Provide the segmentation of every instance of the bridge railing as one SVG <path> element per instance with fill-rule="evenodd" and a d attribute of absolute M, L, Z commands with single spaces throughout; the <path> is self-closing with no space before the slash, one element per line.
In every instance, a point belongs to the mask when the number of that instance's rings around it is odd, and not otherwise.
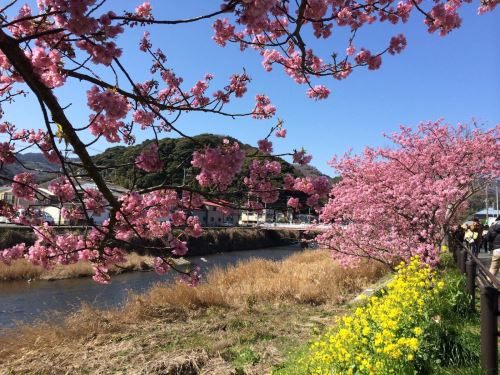
<path fill-rule="evenodd" d="M 479 290 L 480 294 L 480 315 L 481 355 L 482 365 L 484 370 L 487 375 L 498 375 L 498 323 L 499 309 L 498 305 L 500 286 L 500 282 L 463 243 L 454 238 L 450 238 L 450 250 L 453 255 L 459 270 L 466 275 L 466 285 L 467 292 L 470 296 L 470 308 L 475 310 L 476 306 L 476 291 Z"/>

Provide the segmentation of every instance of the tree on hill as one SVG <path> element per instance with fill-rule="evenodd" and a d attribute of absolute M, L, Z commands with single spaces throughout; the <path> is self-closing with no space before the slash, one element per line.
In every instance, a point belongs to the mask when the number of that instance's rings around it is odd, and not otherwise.
<path fill-rule="evenodd" d="M 209 138 L 204 144 L 187 135 L 178 125 L 178 119 L 188 113 L 268 119 L 275 115 L 276 108 L 265 94 L 256 94 L 254 103 L 247 111 L 231 112 L 231 103 L 245 95 L 251 78 L 245 71 L 232 74 L 224 87 L 213 87 L 213 74 L 207 74 L 189 86 L 167 60 L 168 52 L 153 43 L 150 35 L 154 26 L 175 27 L 213 18 L 214 42 L 222 46 L 235 42 L 242 51 L 249 47 L 262 55 L 264 70 L 280 67 L 298 84 L 305 85 L 307 95 L 314 100 L 326 99 L 330 92 L 327 87 L 312 81 L 327 76 L 339 80 L 347 78 L 356 69 L 377 70 L 381 65 L 383 55 L 397 55 L 406 47 L 406 38 L 401 34 L 391 36 L 380 51 L 372 51 L 356 46 L 360 29 L 375 22 L 405 23 L 413 12 L 419 15 L 430 33 L 445 35 L 460 25 L 459 9 L 463 2 L 437 0 L 428 6 L 416 0 L 359 2 L 320 0 L 222 0 L 214 11 L 193 18 L 166 19 L 154 12 L 149 1 L 118 13 L 107 9 L 118 9 L 124 2 L 87 0 L 37 0 L 38 9 L 12 1 L 0 9 L 0 100 L 4 108 L 12 101 L 29 100 L 39 106 L 43 129 L 23 129 L 12 123 L 0 123 L 0 167 L 16 162 L 19 152 L 37 147 L 50 162 L 61 167 L 61 178 L 49 185 L 49 190 L 58 198 L 60 207 L 71 205 L 64 213 L 70 218 L 90 219 L 89 212 L 101 212 L 109 208 L 109 220 L 80 235 L 69 234 L 57 235 L 48 227 L 36 227 L 28 209 L 23 217 L 10 219 L 33 226 L 38 239 L 33 246 L 19 246 L 3 250 L 0 257 L 6 263 L 26 255 L 34 263 L 48 268 L 57 263 L 69 264 L 85 259 L 93 262 L 96 282 L 109 282 L 108 267 L 124 259 L 117 241 L 126 244 L 134 238 L 162 240 L 166 256 L 155 259 L 155 270 L 161 274 L 171 267 L 170 256 L 186 254 L 186 236 L 199 236 L 202 230 L 196 218 L 188 213 L 205 199 L 228 191 L 234 180 L 252 197 L 246 209 L 260 210 L 263 205 L 275 203 L 281 196 L 274 180 L 282 173 L 282 164 L 272 158 L 273 141 L 286 137 L 286 131 L 280 119 L 258 143 L 259 152 L 268 156 L 246 160 L 250 156 L 240 144 L 227 138 L 213 144 Z M 138 132 L 147 132 L 152 142 L 145 145 L 134 160 L 127 159 L 126 165 L 98 166 L 88 150 L 99 138 L 111 143 L 134 145 Z M 281 188 L 302 192 L 308 199 L 289 198 L 287 204 L 296 210 L 307 205 L 321 211 L 321 201 L 329 194 L 330 182 L 323 176 L 298 178 L 285 174 Z M 195 185 L 178 185 L 180 169 L 166 163 L 159 156 L 160 140 L 169 131 L 187 139 L 182 142 L 162 144 L 166 152 L 179 152 L 197 171 Z M 121 168 L 128 168 L 132 177 L 146 171 L 141 181 L 149 187 L 133 189 L 119 198 L 114 195 L 105 178 Z M 11 178 L 1 175 L 4 181 L 12 184 L 14 195 L 25 200 L 35 201 L 43 195 L 32 173 L 24 171 Z M 60 91 L 61 87 L 71 88 L 88 107 L 88 122 L 81 124 L 74 120 L 66 96 L 71 90 Z M 336 50 L 321 56 L 311 48 L 313 37 L 320 44 L 331 45 L 328 40 L 343 34 L 331 31 L 342 27 L 348 31 L 342 53 Z M 145 31 L 136 51 L 126 52 L 118 39 L 129 36 L 131 28 L 141 28 Z M 127 67 L 129 57 L 133 54 L 144 68 L 146 80 L 139 80 Z M 312 159 L 304 150 L 297 149 L 289 153 L 295 163 L 306 164 Z M 78 186 L 77 176 L 92 180 L 96 188 L 88 189 Z M 484 1 L 479 8 L 480 13 L 492 10 L 498 1 Z M 198 272 L 185 273 L 190 283 L 197 280 Z M 116 149 L 128 155 L 137 149 Z M 172 219 L 169 223 L 157 221 L 166 215 Z M 181 235 L 174 235 L 173 227 L 181 229 Z M 241 174 L 246 162 L 248 167 L 247 175 Z M 227 202 L 228 208 L 235 207 L 238 202 Z M 197 145 L 193 153 L 189 140 Z"/>

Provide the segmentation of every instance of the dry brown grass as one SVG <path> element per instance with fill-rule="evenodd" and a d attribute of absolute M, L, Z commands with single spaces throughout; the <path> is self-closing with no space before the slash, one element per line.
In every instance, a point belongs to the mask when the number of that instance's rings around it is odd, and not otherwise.
<path fill-rule="evenodd" d="M 9 266 L 0 261 L 0 280 L 4 281 L 17 280 L 37 279 L 43 274 L 44 270 L 42 267 L 36 266 L 23 259 L 22 260 L 18 260 L 11 262 L 13 263 Z"/>
<path fill-rule="evenodd" d="M 260 259 L 251 259 L 225 269 L 215 269 L 207 275 L 207 282 L 194 288 L 181 284 L 166 286 L 161 285 L 153 287 L 147 294 L 132 297 L 125 310 L 129 313 L 147 316 L 155 316 L 165 311 L 182 308 L 196 308 L 214 306 L 221 306 L 241 308 L 256 302 L 291 302 L 313 304 L 320 304 L 328 302 L 336 304 L 344 301 L 346 297 L 359 290 L 362 286 L 379 278 L 384 270 L 379 264 L 364 264 L 358 269 L 348 269 L 340 267 L 332 261 L 327 251 L 318 250 L 299 253 L 279 262 Z"/>
<path fill-rule="evenodd" d="M 54 374 L 63 369 L 74 369 L 66 373 L 76 374 L 83 368 L 90 368 L 92 374 L 114 373 L 123 363 L 114 363 L 128 358 L 126 373 L 137 373 L 165 354 L 165 350 L 209 350 L 211 358 L 246 342 L 251 342 L 251 349 L 268 353 L 270 342 L 260 338 L 274 332 L 271 340 L 278 357 L 284 352 L 287 333 L 292 336 L 289 340 L 306 340 L 312 325 L 328 316 L 329 324 L 340 304 L 367 285 L 380 278 L 386 271 L 382 266 L 366 263 L 356 270 L 343 269 L 333 262 L 326 251 L 306 251 L 279 262 L 255 259 L 242 262 L 225 270 L 217 269 L 207 275 L 207 282 L 193 288 L 182 284 L 158 285 L 145 294 L 132 296 L 122 310 L 98 311 L 86 305 L 78 312 L 66 318 L 54 317 L 53 321 L 63 321 L 59 324 L 49 322 L 17 327 L 0 336 L 0 369 L 5 368 L 16 374 L 35 373 Z M 93 358 L 94 353 L 97 357 L 114 358 L 112 362 Z M 264 367 L 277 360 L 269 358 Z M 51 366 L 57 361 L 61 368 Z"/>
<path fill-rule="evenodd" d="M 73 264 L 64 266 L 60 265 L 55 266 L 52 270 L 48 271 L 41 267 L 33 264 L 23 259 L 12 261 L 10 267 L 0 262 L 0 281 L 22 280 L 35 279 L 51 280 L 73 278 L 89 276 L 94 273 L 90 262 L 80 262 Z M 133 253 L 126 255 L 126 261 L 117 267 L 111 267 L 110 272 L 114 274 L 120 273 L 125 271 L 142 270 L 147 269 L 151 263 L 151 257 L 147 256 L 143 256 Z"/>

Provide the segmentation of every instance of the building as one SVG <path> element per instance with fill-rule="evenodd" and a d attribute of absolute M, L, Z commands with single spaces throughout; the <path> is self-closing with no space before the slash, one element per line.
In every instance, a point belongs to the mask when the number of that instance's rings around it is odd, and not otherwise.
<path fill-rule="evenodd" d="M 15 197 L 12 193 L 11 186 L 0 188 L 0 200 L 10 205 L 16 209 L 28 209 L 26 208 L 38 209 L 48 215 L 56 225 L 82 224 L 86 224 L 85 222 L 77 223 L 64 218 L 61 212 L 63 208 L 67 209 L 75 205 L 80 205 L 79 201 L 65 203 L 61 205 L 58 199 L 48 188 L 51 181 L 49 181 L 39 185 L 38 190 L 40 193 L 35 201 L 29 201 Z M 84 190 L 93 189 L 98 189 L 93 181 L 86 179 L 78 178 L 74 178 L 73 181 L 78 193 L 82 194 Z M 100 224 L 109 217 L 109 210 L 107 208 L 103 214 L 97 215 L 90 211 L 89 216 L 94 223 Z M 128 190 L 120 186 L 108 183 L 107 185 L 113 194 L 117 197 L 127 192 Z"/>
<path fill-rule="evenodd" d="M 220 203 L 205 201 L 201 207 L 197 209 L 192 211 L 192 215 L 198 217 L 201 225 L 205 227 L 235 226 L 238 222 L 238 218 L 239 214 L 237 210 L 231 209 L 228 210 L 223 204 L 228 202 L 220 201 Z"/>
<path fill-rule="evenodd" d="M 474 213 L 473 217 L 475 217 L 482 221 L 487 221 L 487 225 L 491 225 L 500 214 L 500 210 L 495 209 L 490 207 L 491 208 L 484 209 Z"/>
<path fill-rule="evenodd" d="M 14 197 L 10 186 L 0 188 L 0 200 L 7 203 L 16 209 L 25 209 L 29 208 L 38 209 L 50 216 L 52 222 L 57 225 L 68 225 L 87 224 L 86 219 L 79 222 L 71 221 L 65 218 L 61 213 L 63 208 L 68 208 L 81 205 L 78 199 L 73 202 L 64 203 L 62 206 L 57 198 L 48 188 L 51 182 L 49 181 L 40 185 L 37 189 L 40 193 L 37 200 L 33 201 L 28 201 Z M 201 207 L 191 212 L 191 215 L 198 216 L 201 226 L 208 227 L 233 226 L 238 224 L 239 211 L 228 209 L 225 204 L 230 203 L 220 200 L 215 202 L 209 201 L 205 201 Z M 92 180 L 78 178 L 73 179 L 78 192 L 82 195 L 84 190 L 97 189 L 96 185 Z M 109 209 L 106 208 L 103 214 L 97 215 L 89 210 L 88 214 L 92 222 L 96 224 L 102 224 L 109 216 Z M 107 186 L 116 197 L 128 193 L 128 190 L 117 185 L 107 183 Z"/>
<path fill-rule="evenodd" d="M 263 209 L 259 211 L 249 210 L 242 210 L 238 221 L 239 225 L 253 225 L 267 223 L 291 223 L 293 220 L 293 214 L 290 210 L 285 214 L 281 211 L 273 209 Z"/>

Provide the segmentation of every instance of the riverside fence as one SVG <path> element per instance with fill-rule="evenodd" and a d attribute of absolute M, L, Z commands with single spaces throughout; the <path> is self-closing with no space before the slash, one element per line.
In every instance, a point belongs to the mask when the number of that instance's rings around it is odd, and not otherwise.
<path fill-rule="evenodd" d="M 459 270 L 466 275 L 467 284 L 466 285 L 467 292 L 470 296 L 470 308 L 476 310 L 476 294 L 479 290 L 480 298 L 480 313 L 481 356 L 483 369 L 487 375 L 498 375 L 498 339 L 499 335 L 498 328 L 499 306 L 498 307 L 500 284 L 495 275 L 492 275 L 489 271 L 475 255 L 461 242 L 452 237 L 449 245 Z"/>

